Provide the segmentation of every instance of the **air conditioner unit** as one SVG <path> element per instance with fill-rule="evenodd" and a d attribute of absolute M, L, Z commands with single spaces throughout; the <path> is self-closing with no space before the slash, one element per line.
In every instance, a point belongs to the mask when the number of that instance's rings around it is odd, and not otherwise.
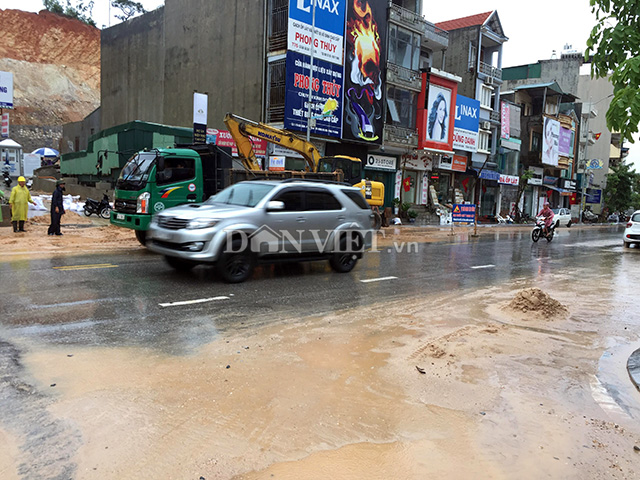
<path fill-rule="evenodd" d="M 488 121 L 482 121 L 481 124 L 481 129 L 486 130 L 491 130 L 491 123 Z"/>
<path fill-rule="evenodd" d="M 489 76 L 485 80 L 485 84 L 489 85 L 493 85 L 494 83 L 494 78 Z"/>

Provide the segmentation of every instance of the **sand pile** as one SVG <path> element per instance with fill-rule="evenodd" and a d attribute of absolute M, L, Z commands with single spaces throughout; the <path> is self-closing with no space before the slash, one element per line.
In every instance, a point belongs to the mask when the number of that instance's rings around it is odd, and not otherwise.
<path fill-rule="evenodd" d="M 552 317 L 567 314 L 568 310 L 565 306 L 538 288 L 530 288 L 519 291 L 510 303 L 503 308 L 519 312 L 527 313 L 529 312 L 540 313 L 547 317 Z"/>

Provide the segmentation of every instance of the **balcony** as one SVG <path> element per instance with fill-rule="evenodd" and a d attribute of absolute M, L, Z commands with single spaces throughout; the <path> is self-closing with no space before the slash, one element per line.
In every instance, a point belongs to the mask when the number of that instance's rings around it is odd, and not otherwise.
<path fill-rule="evenodd" d="M 412 129 L 395 125 L 385 124 L 383 134 L 383 144 L 391 146 L 396 146 L 414 148 L 418 148 L 418 134 L 417 129 Z"/>
<path fill-rule="evenodd" d="M 400 6 L 393 4 L 390 7 L 389 16 L 390 20 L 404 27 L 415 31 L 423 35 L 422 46 L 432 50 L 442 50 L 447 48 L 449 44 L 449 33 L 437 27 L 433 24 L 425 20 L 423 16 Z"/>
<path fill-rule="evenodd" d="M 493 66 L 485 63 L 481 61 L 480 64 L 480 68 L 479 73 L 481 73 L 492 79 L 502 82 L 502 69 Z"/>
<path fill-rule="evenodd" d="M 387 63 L 387 82 L 397 85 L 416 92 L 420 92 L 422 87 L 422 78 L 420 72 L 405 68 L 392 63 Z"/>
<path fill-rule="evenodd" d="M 493 123 L 500 125 L 501 123 L 501 115 L 500 111 L 498 111 L 494 110 L 490 112 L 490 121 Z"/>

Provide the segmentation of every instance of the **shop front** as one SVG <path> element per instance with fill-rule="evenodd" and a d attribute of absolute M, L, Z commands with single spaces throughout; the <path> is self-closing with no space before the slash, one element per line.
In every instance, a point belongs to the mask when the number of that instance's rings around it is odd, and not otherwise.
<path fill-rule="evenodd" d="M 507 215 L 514 215 L 515 211 L 515 206 L 518 199 L 519 181 L 519 176 L 500 174 L 498 182 L 499 186 L 498 212 L 503 218 Z"/>
<path fill-rule="evenodd" d="M 402 155 L 401 160 L 401 169 L 398 176 L 401 182 L 398 198 L 402 201 L 417 205 L 428 205 L 429 176 L 433 169 L 433 157 L 425 152 L 414 151 L 409 154 Z"/>
<path fill-rule="evenodd" d="M 436 168 L 431 176 L 431 179 L 437 193 L 439 202 L 443 204 L 472 203 L 471 186 L 470 178 L 473 176 L 467 174 L 467 164 L 468 160 L 465 155 L 439 155 L 439 161 Z"/>
<path fill-rule="evenodd" d="M 479 190 L 477 194 L 479 198 L 478 205 L 479 216 L 486 221 L 490 221 L 494 219 L 496 214 L 497 204 L 499 197 L 499 182 L 500 175 L 497 171 L 483 169 L 478 173 L 479 181 Z"/>
<path fill-rule="evenodd" d="M 374 154 L 369 154 L 364 168 L 364 179 L 383 183 L 385 188 L 384 207 L 391 207 L 395 193 L 396 181 L 397 159 L 396 157 Z"/>

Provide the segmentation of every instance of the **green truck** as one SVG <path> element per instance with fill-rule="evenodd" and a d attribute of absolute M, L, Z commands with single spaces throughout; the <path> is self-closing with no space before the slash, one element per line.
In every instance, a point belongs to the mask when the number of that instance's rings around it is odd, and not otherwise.
<path fill-rule="evenodd" d="M 153 214 L 180 204 L 202 202 L 224 188 L 239 181 L 255 179 L 279 179 L 290 178 L 311 179 L 327 181 L 343 181 L 343 176 L 341 171 L 331 173 L 292 171 L 256 171 L 233 167 L 238 164 L 229 148 L 221 147 L 211 144 L 199 144 L 197 145 L 178 145 L 174 148 L 154 149 L 146 149 L 133 155 L 123 168 L 116 182 L 114 205 L 110 219 L 113 225 L 133 229 L 139 242 L 145 245 L 146 235 Z"/>

